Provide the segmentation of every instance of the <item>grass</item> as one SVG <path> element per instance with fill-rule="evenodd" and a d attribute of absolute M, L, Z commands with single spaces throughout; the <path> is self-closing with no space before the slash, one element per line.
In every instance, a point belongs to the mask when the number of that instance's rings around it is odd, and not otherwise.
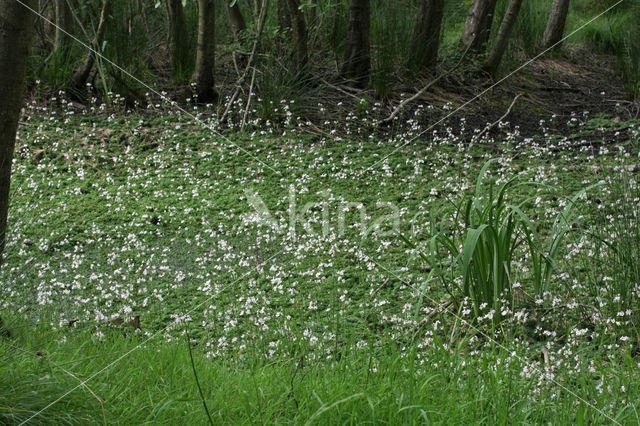
<path fill-rule="evenodd" d="M 408 1 L 399 2 L 398 6 L 391 8 L 383 2 L 373 2 L 371 13 L 372 74 L 371 79 L 371 86 L 376 97 L 382 99 L 387 98 L 393 94 L 393 89 L 399 73 L 408 62 L 411 54 L 410 49 L 415 22 L 408 18 L 417 16 L 417 11 L 414 2 Z"/>
<path fill-rule="evenodd" d="M 631 401 L 637 401 L 637 364 L 630 359 L 623 360 L 614 373 L 604 368 L 585 374 L 572 374 L 570 366 L 557 368 L 552 375 L 536 370 L 541 362 L 515 358 L 510 350 L 488 343 L 481 354 L 473 357 L 464 354 L 463 345 L 448 347 L 446 343 L 436 341 L 423 350 L 425 358 L 417 357 L 417 350 L 406 352 L 389 341 L 385 348 L 345 348 L 341 358 L 331 361 L 310 361 L 303 350 L 290 357 L 267 360 L 256 357 L 248 361 L 194 359 L 202 389 L 214 423 L 273 423 L 282 422 L 307 423 L 382 422 L 386 423 L 463 422 L 544 422 L 609 423 L 613 421 L 590 406 L 593 401 L 619 422 L 638 421 Z M 19 363 L 23 369 L 10 369 L 12 382 L 3 381 L 1 418 L 10 423 L 24 420 L 38 408 L 63 396 L 65 392 L 78 386 L 78 381 L 63 373 L 59 367 L 72 370 L 84 380 L 99 372 L 87 385 L 103 403 L 83 388 L 76 389 L 31 424 L 53 422 L 76 424 L 102 423 L 102 408 L 108 422 L 172 424 L 186 418 L 193 424 L 206 422 L 185 343 L 151 343 L 134 350 L 111 368 L 103 369 L 131 350 L 136 341 L 115 332 L 99 342 L 83 329 L 65 333 L 65 341 L 45 327 L 28 328 L 17 337 L 19 344 L 41 351 L 41 357 L 9 352 L 13 366 Z M 23 406 L 20 396 L 31 398 L 32 405 Z M 3 355 L 10 351 L 3 345 Z M 559 385 L 553 381 L 563 376 Z"/>
<path fill-rule="evenodd" d="M 634 172 L 626 168 L 603 168 L 603 181 L 608 183 L 606 191 L 615 202 L 604 206 L 599 204 L 598 212 L 595 216 L 596 223 L 592 231 L 598 243 L 596 253 L 598 258 L 611 264 L 612 268 L 608 272 L 600 271 L 600 275 L 593 274 L 589 280 L 591 297 L 612 301 L 607 310 L 610 316 L 628 317 L 628 321 L 632 324 L 634 333 L 638 333 L 640 325 L 640 318 L 635 312 L 639 296 L 637 283 L 640 282 L 640 270 L 637 260 L 640 253 L 640 235 L 638 231 L 636 211 L 640 195 L 637 184 L 629 175 Z M 609 234 L 604 233 L 605 228 Z"/>
<path fill-rule="evenodd" d="M 185 418 L 207 421 L 184 337 L 188 330 L 199 384 L 214 422 L 460 422 L 483 421 L 637 422 L 637 329 L 634 233 L 621 246 L 611 236 L 632 228 L 637 214 L 636 174 L 602 176 L 610 168 L 621 172 L 637 163 L 639 134 L 636 123 L 629 123 L 628 138 L 616 146 L 574 147 L 561 140 L 521 140 L 506 134 L 504 143 L 485 139 L 468 147 L 463 136 L 441 131 L 406 146 L 420 128 L 378 139 L 366 137 L 375 107 L 327 124 L 335 137 L 309 136 L 291 122 L 282 129 L 264 126 L 253 111 L 246 132 L 232 127 L 224 137 L 195 125 L 189 117 L 162 110 L 127 112 L 116 96 L 112 107 L 81 111 L 66 103 L 59 107 L 31 104 L 23 117 L 12 184 L 11 229 L 1 276 L 0 307 L 14 338 L 2 340 L 3 398 L 0 414 L 9 423 L 26 418 L 75 387 L 84 378 L 95 396 L 82 386 L 48 409 L 41 422 L 100 423 L 102 405 L 108 421 L 172 423 Z M 495 300 L 502 322 L 474 315 L 472 306 L 463 301 L 456 309 L 445 304 L 450 294 L 432 277 L 420 257 L 397 238 L 399 232 L 421 247 L 433 238 L 432 226 L 443 220 L 446 229 L 464 235 L 465 222 L 438 212 L 451 212 L 451 200 L 475 197 L 480 217 L 493 204 L 483 197 L 482 166 L 493 157 L 491 178 L 498 188 L 514 179 L 535 184 L 510 186 L 509 192 L 547 245 L 552 241 L 554 219 L 573 206 L 569 199 L 586 187 L 604 181 L 582 200 L 554 257 L 555 264 L 544 292 L 536 293 L 534 269 L 520 247 L 511 253 L 508 284 L 532 296 L 529 304 L 516 306 Z M 583 119 L 575 130 L 597 132 L 608 123 Z M 527 227 L 510 227 L 511 241 L 523 241 Z M 203 121 L 217 125 L 208 110 L 193 109 Z M 623 290 L 633 295 L 623 311 L 620 301 Z M 454 275 L 448 285 L 464 287 L 464 279 Z M 140 329 L 127 325 L 132 316 L 139 315 Z M 454 246 L 464 252 L 464 237 Z"/>
<path fill-rule="evenodd" d="M 618 68 L 622 74 L 627 94 L 631 99 L 636 99 L 640 94 L 640 64 L 637 58 L 640 51 L 640 45 L 637 41 L 640 30 L 637 19 L 640 8 L 640 3 L 635 1 L 624 2 L 607 14 L 596 20 L 576 35 L 577 41 L 591 47 L 597 51 L 615 55 Z M 615 4 L 615 2 L 602 2 L 602 4 L 593 4 L 589 7 L 578 8 L 574 18 L 575 26 L 580 25 L 592 16 Z"/>

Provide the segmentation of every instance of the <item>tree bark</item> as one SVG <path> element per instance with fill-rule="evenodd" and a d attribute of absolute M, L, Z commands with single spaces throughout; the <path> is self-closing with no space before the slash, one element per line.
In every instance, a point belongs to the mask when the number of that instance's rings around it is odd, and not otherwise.
<path fill-rule="evenodd" d="M 169 23 L 169 39 L 173 70 L 174 76 L 177 76 L 184 72 L 188 63 L 188 41 L 187 28 L 184 15 L 183 5 L 181 0 L 166 0 L 166 6 L 168 11 Z"/>
<path fill-rule="evenodd" d="M 281 33 L 286 33 L 291 29 L 292 23 L 291 17 L 289 11 L 288 0 L 277 0 L 277 7 L 278 23 L 279 29 Z"/>
<path fill-rule="evenodd" d="M 350 0 L 350 12 L 348 32 L 347 36 L 345 54 L 341 72 L 341 77 L 352 80 L 356 86 L 361 87 L 367 86 L 369 78 L 371 65 L 370 48 L 370 0 Z"/>
<path fill-rule="evenodd" d="M 543 49 L 547 49 L 559 42 L 562 38 L 567 17 L 569 8 L 570 0 L 554 0 L 552 4 L 551 10 L 544 33 L 542 44 Z"/>
<path fill-rule="evenodd" d="M 195 68 L 192 80 L 195 85 L 195 90 L 199 103 L 211 103 L 218 101 L 218 95 L 215 89 L 215 81 L 214 77 L 216 44 L 215 39 L 215 0 L 198 0 L 198 36 Z"/>
<path fill-rule="evenodd" d="M 229 2 L 231 0 L 223 0 L 223 1 L 234 39 L 236 44 L 240 46 L 242 45 L 242 40 L 239 34 L 247 29 L 246 22 L 236 1 L 232 7 Z M 247 59 L 246 54 L 245 53 L 233 51 L 235 64 L 241 67 L 246 67 Z"/>
<path fill-rule="evenodd" d="M 66 55 L 69 49 L 70 43 L 70 37 L 65 32 L 72 35 L 73 27 L 73 19 L 69 5 L 67 0 L 55 0 L 55 16 L 56 26 L 54 44 L 54 54 L 62 57 Z"/>
<path fill-rule="evenodd" d="M 309 22 L 311 27 L 315 27 L 317 24 L 317 15 L 318 17 L 317 10 L 318 7 L 317 0 L 312 0 L 310 1 Z"/>
<path fill-rule="evenodd" d="M 488 42 L 497 0 L 472 0 L 471 7 L 465 25 L 461 39 L 461 43 L 464 48 L 477 53 L 485 51 L 487 42 Z"/>
<path fill-rule="evenodd" d="M 95 54 L 92 52 L 88 52 L 87 58 L 75 72 L 72 77 L 70 86 L 76 93 L 80 93 L 84 92 L 87 81 L 95 62 Z M 99 22 L 94 41 L 94 49 L 99 52 L 104 40 L 104 35 L 107 21 L 111 6 L 111 0 L 103 0 Z"/>
<path fill-rule="evenodd" d="M 242 14 L 238 6 L 237 2 L 230 6 L 229 0 L 223 0 L 233 34 L 237 41 L 240 32 L 246 30 L 246 23 Z"/>
<path fill-rule="evenodd" d="M 24 95 L 24 80 L 34 25 L 34 14 L 15 0 L 0 0 L 0 268 L 5 244 L 6 237 L 12 163 L 19 117 Z M 27 6 L 35 9 L 36 5 L 35 0 L 24 0 Z"/>
<path fill-rule="evenodd" d="M 288 9 L 291 20 L 291 24 L 294 46 L 294 60 L 298 71 L 301 71 L 307 64 L 308 60 L 307 41 L 308 35 L 307 28 L 303 12 L 300 9 L 300 5 L 299 0 L 287 0 Z"/>
<path fill-rule="evenodd" d="M 488 56 L 487 60 L 486 67 L 490 72 L 494 72 L 497 68 L 505 52 L 511 32 L 517 18 L 522 2 L 522 0 L 511 0 L 508 6 Z"/>
<path fill-rule="evenodd" d="M 441 26 L 443 16 L 444 0 L 422 0 L 413 36 L 411 48 L 412 53 L 409 63 L 412 68 L 419 69 L 428 68 L 434 64 L 438 54 Z"/>

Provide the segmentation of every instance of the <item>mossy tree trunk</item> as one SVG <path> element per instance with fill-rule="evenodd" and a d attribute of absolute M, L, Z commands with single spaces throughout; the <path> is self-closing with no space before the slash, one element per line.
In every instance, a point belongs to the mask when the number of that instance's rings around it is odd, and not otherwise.
<path fill-rule="evenodd" d="M 293 53 L 294 61 L 298 71 L 302 70 L 306 67 L 308 60 L 307 40 L 308 36 L 307 28 L 304 15 L 301 9 L 299 0 L 287 0 L 288 9 L 290 18 L 293 38 Z"/>
<path fill-rule="evenodd" d="M 198 31 L 195 70 L 192 79 L 195 86 L 195 90 L 199 103 L 211 103 L 218 101 L 218 94 L 215 89 L 215 81 L 214 77 L 216 44 L 215 37 L 215 0 L 198 0 Z"/>
<path fill-rule="evenodd" d="M 24 79 L 31 45 L 34 26 L 34 14 L 22 5 L 14 0 L 0 0 L 0 269 L 6 239 L 12 163 L 19 117 L 24 95 Z M 5 329 L 0 316 L 0 334 L 8 336 L 10 332 Z M 36 9 L 36 0 L 23 0 L 28 7 Z"/>
<path fill-rule="evenodd" d="M 411 48 L 412 55 L 409 61 L 410 68 L 419 69 L 423 69 L 433 66 L 437 57 L 439 48 L 441 27 L 443 16 L 444 0 L 422 0 L 413 36 Z"/>
<path fill-rule="evenodd" d="M 472 0 L 471 6 L 466 20 L 465 25 L 461 39 L 461 43 L 464 48 L 477 53 L 485 51 L 488 42 L 497 0 Z"/>
<path fill-rule="evenodd" d="M 55 14 L 55 20 L 56 24 L 54 44 L 54 54 L 60 57 L 64 57 L 68 52 L 71 40 L 69 36 L 64 33 L 72 34 L 73 30 L 73 20 L 72 13 L 67 0 L 55 0 L 54 4 Z"/>
<path fill-rule="evenodd" d="M 316 27 L 317 25 L 318 11 L 318 5 L 317 0 L 311 0 L 310 2 L 309 19 L 309 26 L 312 27 Z"/>
<path fill-rule="evenodd" d="M 278 23 L 279 29 L 281 33 L 287 33 L 291 29 L 292 23 L 291 16 L 289 12 L 288 0 L 277 0 L 277 11 Z"/>
<path fill-rule="evenodd" d="M 182 75 L 187 69 L 189 60 L 188 35 L 182 0 L 167 0 L 166 5 L 168 13 L 169 23 L 169 39 L 173 73 L 174 77 Z"/>
<path fill-rule="evenodd" d="M 341 70 L 342 77 L 353 81 L 356 86 L 360 87 L 364 87 L 368 85 L 371 66 L 370 45 L 370 0 L 350 0 L 350 9 L 349 24 L 344 59 Z"/>

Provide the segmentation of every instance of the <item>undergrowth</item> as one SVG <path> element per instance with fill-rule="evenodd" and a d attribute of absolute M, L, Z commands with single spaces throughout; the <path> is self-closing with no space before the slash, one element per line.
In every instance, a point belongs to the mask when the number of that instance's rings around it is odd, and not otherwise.
<path fill-rule="evenodd" d="M 294 123 L 261 127 L 257 110 L 248 112 L 251 125 L 243 132 L 239 124 L 221 134 L 198 126 L 189 116 L 152 105 L 148 111 L 128 111 L 116 95 L 111 107 L 97 104 L 84 110 L 62 99 L 59 107 L 34 103 L 27 106 L 17 145 L 12 187 L 11 232 L 7 242 L 0 294 L 3 321 L 13 336 L 1 338 L 3 375 L 0 414 L 5 422 L 22 421 L 46 408 L 36 419 L 78 423 L 102 423 L 102 407 L 108 421 L 169 423 L 186 417 L 206 421 L 202 397 L 215 422 L 277 422 L 451 421 L 610 422 L 637 422 L 637 246 L 637 189 L 638 127 L 630 121 L 620 142 L 584 145 L 580 139 L 543 136 L 529 140 L 507 132 L 499 141 L 487 134 L 475 137 L 473 145 L 446 125 L 415 141 L 420 125 L 382 139 L 370 135 L 369 126 L 379 104 L 363 101 L 356 115 L 333 121 L 336 136 L 314 135 Z M 608 126 L 618 130 L 617 121 L 584 117 L 574 123 L 575 131 L 610 137 Z M 418 256 L 435 240 L 452 240 L 436 261 Z M 194 105 L 190 110 L 214 129 L 219 125 L 210 110 Z M 184 339 L 189 334 L 201 395 Z M 408 248 L 396 235 L 408 235 L 417 249 Z M 435 281 L 436 267 L 447 272 Z"/>

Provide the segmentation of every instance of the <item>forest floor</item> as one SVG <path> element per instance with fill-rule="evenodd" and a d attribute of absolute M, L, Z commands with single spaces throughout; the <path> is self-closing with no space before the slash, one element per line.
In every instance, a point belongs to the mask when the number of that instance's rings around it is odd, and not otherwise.
<path fill-rule="evenodd" d="M 469 129 L 483 131 L 496 138 L 503 137 L 507 131 L 511 136 L 518 135 L 521 140 L 539 135 L 541 124 L 552 134 L 567 136 L 573 135 L 576 124 L 586 112 L 591 117 L 603 116 L 617 123 L 640 118 L 640 101 L 629 99 L 620 72 L 616 69 L 616 57 L 596 53 L 578 46 L 566 45 L 561 54 L 549 55 L 529 63 L 523 58 L 518 69 L 513 65 L 493 77 L 472 64 L 458 67 L 453 57 L 440 64 L 432 75 L 414 79 L 410 85 L 400 76 L 390 76 L 385 91 L 388 95 L 379 98 L 372 89 L 358 90 L 326 76 L 335 74 L 334 70 L 312 71 L 308 82 L 285 84 L 284 93 L 269 93 L 261 101 L 275 103 L 299 97 L 294 116 L 311 123 L 310 132 L 323 130 L 340 131 L 335 122 L 355 113 L 361 118 L 369 119 L 371 132 L 382 135 L 405 130 L 418 124 L 423 130 L 447 127 L 470 140 L 473 136 Z M 222 62 L 220 79 L 221 97 L 226 100 L 232 96 L 237 75 L 227 60 Z M 249 106 L 261 115 L 269 116 L 270 111 L 255 100 Z M 400 103 L 417 94 L 428 85 L 428 90 L 399 109 Z M 270 121 L 277 123 L 286 117 L 274 113 Z M 614 140 L 626 136 L 612 132 L 608 139 Z M 250 87 L 246 82 L 241 93 L 247 93 Z M 394 120 L 388 120 L 393 112 L 397 114 Z M 467 132 L 461 128 L 461 117 Z"/>
<path fill-rule="evenodd" d="M 484 127 L 504 114 L 524 83 L 482 101 L 474 110 L 433 127 L 428 106 L 416 106 L 402 125 L 377 125 L 393 109 L 360 93 L 317 108 L 318 120 L 296 119 L 296 102 L 279 102 L 268 116 L 240 101 L 222 127 L 210 109 L 190 105 L 185 113 L 161 103 L 131 111 L 119 97 L 108 107 L 95 102 L 84 109 L 62 98 L 25 107 L 16 149 L 5 264 L 1 272 L 0 309 L 10 335 L 0 336 L 0 423 L 135 424 L 152 422 L 171 424 L 234 423 L 573 423 L 618 424 L 639 423 L 640 380 L 640 278 L 639 183 L 640 124 L 624 101 L 613 104 L 621 92 L 592 93 L 598 76 L 556 60 L 536 72 L 529 92 L 518 99 L 512 111 L 518 121 L 483 132 Z M 529 219 L 512 233 L 513 256 L 505 260 L 511 288 L 483 307 L 465 296 L 463 252 L 473 231 L 463 218 L 465 211 L 494 199 L 508 181 L 507 209 Z M 566 83 L 577 90 L 572 96 L 597 110 L 569 107 L 570 95 L 553 103 L 553 94 Z M 551 266 L 549 279 L 538 286 L 535 258 Z M 527 250 L 526 232 L 537 236 L 542 259 Z M 527 117 L 525 110 L 543 95 L 545 106 Z M 438 114 L 462 104 L 455 99 Z"/>

